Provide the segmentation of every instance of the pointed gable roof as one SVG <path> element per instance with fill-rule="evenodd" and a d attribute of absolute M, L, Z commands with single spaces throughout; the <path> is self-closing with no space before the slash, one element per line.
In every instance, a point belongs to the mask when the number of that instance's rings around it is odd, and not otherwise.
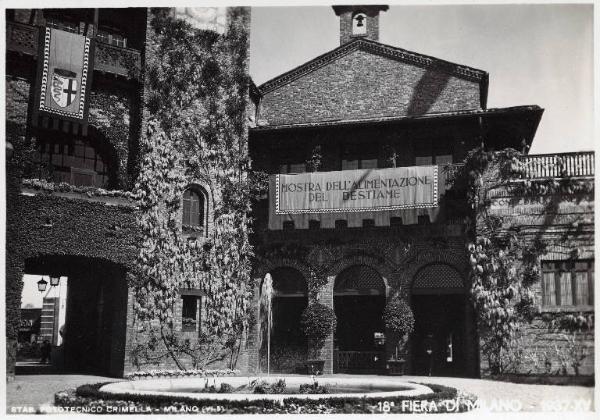
<path fill-rule="evenodd" d="M 433 69 L 463 79 L 479 83 L 481 87 L 481 107 L 485 109 L 487 100 L 488 73 L 479 69 L 446 61 L 430 56 L 425 55 L 364 38 L 357 39 L 336 48 L 309 61 L 262 84 L 258 87 L 262 95 L 272 92 L 280 87 L 300 78 L 307 74 L 319 69 L 344 56 L 355 51 L 359 50 L 393 59 L 427 69 Z"/>

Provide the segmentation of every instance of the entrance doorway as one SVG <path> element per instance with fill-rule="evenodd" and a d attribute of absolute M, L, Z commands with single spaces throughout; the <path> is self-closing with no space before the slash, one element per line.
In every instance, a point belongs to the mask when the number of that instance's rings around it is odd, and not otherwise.
<path fill-rule="evenodd" d="M 38 296 L 31 296 L 32 292 L 45 296 L 40 312 L 40 331 L 35 340 L 40 351 L 43 345 L 47 351 L 39 352 L 41 364 L 17 362 L 16 374 L 39 373 L 83 373 L 122 377 L 125 357 L 125 345 L 127 310 L 127 285 L 124 269 L 119 265 L 103 260 L 74 256 L 59 255 L 34 258 L 25 261 L 24 290 L 22 300 L 36 302 L 40 300 Z M 46 352 L 50 352 L 48 357 L 42 357 Z M 36 283 L 32 279 L 38 279 Z"/>
<path fill-rule="evenodd" d="M 383 339 L 384 327 L 382 318 L 385 305 L 385 285 L 380 275 L 370 267 L 362 265 L 358 265 L 346 269 L 337 276 L 334 286 L 334 307 L 337 320 L 337 325 L 334 337 L 334 373 L 380 373 L 385 368 L 385 344 Z"/>
<path fill-rule="evenodd" d="M 300 272 L 292 268 L 284 267 L 272 270 L 271 274 L 273 281 L 272 318 L 273 323 L 271 333 L 270 371 L 277 373 L 301 373 L 307 359 L 308 343 L 300 327 L 301 314 L 308 305 L 308 294 L 306 281 Z M 266 338 L 262 340 L 260 352 L 261 360 L 261 369 L 266 373 L 267 367 L 267 347 Z M 266 337 L 266 326 L 262 326 L 262 331 Z"/>
<path fill-rule="evenodd" d="M 415 318 L 415 328 L 411 338 L 412 368 L 413 374 L 419 375 L 444 376 L 467 376 L 469 371 L 468 360 L 472 352 L 475 343 L 470 337 L 468 325 L 468 304 L 463 280 L 459 272 L 451 266 L 443 264 L 434 264 L 424 268 L 418 272 L 413 283 L 411 303 Z"/>

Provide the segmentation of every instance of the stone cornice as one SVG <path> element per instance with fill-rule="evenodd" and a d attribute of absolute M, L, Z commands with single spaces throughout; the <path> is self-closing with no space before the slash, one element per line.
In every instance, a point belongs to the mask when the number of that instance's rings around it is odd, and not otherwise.
<path fill-rule="evenodd" d="M 458 77 L 480 83 L 487 80 L 487 72 L 477 69 L 453 63 L 429 56 L 424 55 L 363 38 L 361 38 L 345 44 L 264 83 L 258 88 L 263 95 L 276 90 L 276 89 L 318 69 L 333 61 L 350 53 L 359 50 L 386 57 L 425 68 L 434 68 L 439 71 Z"/>

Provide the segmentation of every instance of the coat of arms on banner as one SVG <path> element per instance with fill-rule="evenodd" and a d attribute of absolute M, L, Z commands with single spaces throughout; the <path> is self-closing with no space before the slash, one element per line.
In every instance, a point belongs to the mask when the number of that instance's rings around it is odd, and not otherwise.
<path fill-rule="evenodd" d="M 35 111 L 40 113 L 41 115 L 74 123 L 76 128 L 79 124 L 86 129 L 90 86 L 93 69 L 93 62 L 94 48 L 92 39 L 82 34 L 73 33 L 53 28 L 46 28 L 41 41 L 43 45 L 39 62 L 38 79 L 38 95 L 39 105 Z M 34 119 L 38 117 L 34 115 Z"/>
<path fill-rule="evenodd" d="M 76 98 L 77 92 L 77 74 L 71 71 L 56 68 L 53 73 L 51 88 L 51 95 L 55 103 L 62 108 L 70 106 Z"/>

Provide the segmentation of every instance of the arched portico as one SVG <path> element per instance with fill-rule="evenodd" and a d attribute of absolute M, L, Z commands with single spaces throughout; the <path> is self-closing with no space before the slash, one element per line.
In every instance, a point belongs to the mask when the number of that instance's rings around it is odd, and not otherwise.
<path fill-rule="evenodd" d="M 337 325 L 334 337 L 334 373 L 379 373 L 383 368 L 385 353 L 383 338 L 384 328 L 382 318 L 386 297 L 386 285 L 381 275 L 372 266 L 361 264 L 348 267 L 337 275 L 334 283 L 333 296 L 334 307 L 337 319 Z"/>
<path fill-rule="evenodd" d="M 466 283 L 463 276 L 457 268 L 445 263 L 437 262 L 422 267 L 414 274 L 411 290 L 411 304 L 415 318 L 415 330 L 411 337 L 412 363 L 412 373 L 419 375 L 448 376 L 465 376 L 470 370 L 469 365 L 474 344 L 469 326 L 472 321 L 468 304 Z"/>
<path fill-rule="evenodd" d="M 300 324 L 301 315 L 308 304 L 308 292 L 307 283 L 302 273 L 294 268 L 288 266 L 274 268 L 270 272 L 273 281 L 272 312 L 272 323 L 270 349 L 270 371 L 280 373 L 298 373 L 307 358 L 307 342 L 301 331 Z M 266 330 L 265 321 L 266 317 L 261 316 L 261 333 L 263 337 L 259 351 L 260 355 L 260 370 L 266 372 L 267 368 Z M 261 307 L 261 311 L 267 309 Z"/>

